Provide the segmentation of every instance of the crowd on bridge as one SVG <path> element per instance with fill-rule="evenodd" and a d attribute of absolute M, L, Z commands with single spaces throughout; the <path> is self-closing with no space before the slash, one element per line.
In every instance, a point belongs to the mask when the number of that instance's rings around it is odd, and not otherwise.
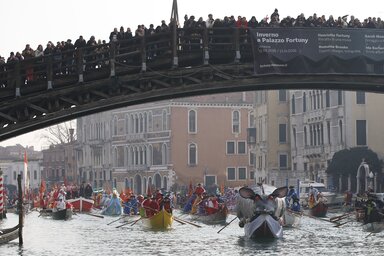
<path fill-rule="evenodd" d="M 167 24 L 165 20 L 162 20 L 160 25 L 156 26 L 150 24 L 148 28 L 142 24 L 138 25 L 136 31 L 131 31 L 130 26 L 125 29 L 122 25 L 120 29 L 114 28 L 109 37 L 109 41 L 100 39 L 96 40 L 95 36 L 91 36 L 87 41 L 81 35 L 73 44 L 71 38 L 64 41 L 58 41 L 55 45 L 51 40 L 47 43 L 45 49 L 41 43 L 35 49 L 28 43 L 23 51 L 11 52 L 8 58 L 0 56 L 0 87 L 6 87 L 6 77 L 5 73 L 7 69 L 6 63 L 14 63 L 19 61 L 31 59 L 35 57 L 52 56 L 55 63 L 56 74 L 68 74 L 75 70 L 70 66 L 74 64 L 75 50 L 85 48 L 85 55 L 95 54 L 100 53 L 100 58 L 106 57 L 106 53 L 109 46 L 108 42 L 115 41 L 123 44 L 123 42 L 133 38 L 146 36 L 170 31 L 172 23 Z M 189 34 L 191 29 L 210 29 L 227 27 L 242 28 L 246 32 L 248 28 L 265 27 L 317 27 L 340 28 L 371 28 L 384 29 L 384 23 L 380 17 L 368 17 L 361 21 L 352 15 L 346 15 L 335 18 L 331 15 L 327 18 L 323 15 L 314 14 L 307 17 L 302 13 L 295 18 L 288 16 L 281 19 L 277 8 L 271 15 L 258 20 L 254 15 L 249 19 L 243 16 L 238 16 L 237 19 L 233 15 L 220 18 L 216 18 L 210 13 L 206 20 L 202 17 L 196 19 L 192 14 L 191 16 L 185 15 L 183 24 L 178 24 L 178 27 L 183 29 L 181 33 Z M 88 68 L 97 68 L 109 63 L 100 61 L 86 67 Z M 37 77 L 27 70 L 25 79 L 26 83 Z M 95 56 L 83 59 L 88 62 L 95 61 Z M 153 58 L 157 53 L 148 54 L 147 58 Z"/>

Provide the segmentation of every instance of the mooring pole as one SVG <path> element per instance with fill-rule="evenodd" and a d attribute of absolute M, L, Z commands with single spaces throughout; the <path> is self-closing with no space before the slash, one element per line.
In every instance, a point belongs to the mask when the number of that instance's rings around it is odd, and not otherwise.
<path fill-rule="evenodd" d="M 21 176 L 19 173 L 17 178 L 18 184 L 18 203 L 19 219 L 19 245 L 23 245 L 23 238 L 22 234 L 23 224 L 24 213 L 23 206 L 22 186 L 21 185 Z"/>

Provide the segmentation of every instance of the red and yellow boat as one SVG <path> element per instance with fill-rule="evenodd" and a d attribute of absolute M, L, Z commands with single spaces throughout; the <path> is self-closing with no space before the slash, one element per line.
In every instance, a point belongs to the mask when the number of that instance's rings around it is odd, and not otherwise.
<path fill-rule="evenodd" d="M 149 228 L 154 229 L 168 229 L 172 227 L 173 219 L 173 215 L 165 210 L 163 209 L 151 217 L 142 217 L 142 221 L 143 225 Z"/>

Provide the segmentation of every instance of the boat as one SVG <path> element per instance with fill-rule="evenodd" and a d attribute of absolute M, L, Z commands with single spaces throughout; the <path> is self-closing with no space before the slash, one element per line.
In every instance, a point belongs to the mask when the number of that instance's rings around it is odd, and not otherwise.
<path fill-rule="evenodd" d="M 15 227 L 4 229 L 0 229 L 0 244 L 4 244 L 9 242 L 10 241 L 17 239 L 19 236 L 19 225 L 16 225 Z"/>
<path fill-rule="evenodd" d="M 215 213 L 207 215 L 199 214 L 191 214 L 190 216 L 192 220 L 199 221 L 206 224 L 215 224 L 213 225 L 221 224 L 225 224 L 228 214 L 228 208 L 224 205 Z"/>
<path fill-rule="evenodd" d="M 282 238 L 283 234 L 283 229 L 281 224 L 270 215 L 268 214 L 262 214 L 250 222 L 245 224 L 244 227 L 245 235 L 248 239 L 267 238 Z"/>
<path fill-rule="evenodd" d="M 62 210 L 53 210 L 52 213 L 52 219 L 59 220 L 67 220 L 71 218 L 72 218 L 72 209 L 64 209 Z"/>
<path fill-rule="evenodd" d="M 173 215 L 165 210 L 161 210 L 157 213 L 151 217 L 143 217 L 141 218 L 143 225 L 149 228 L 154 229 L 166 229 L 171 228 L 173 221 Z"/>
<path fill-rule="evenodd" d="M 323 195 L 324 199 L 325 197 L 328 205 L 342 205 L 344 202 L 344 196 L 341 194 L 339 194 L 329 191 L 326 187 L 324 183 L 320 183 L 311 181 L 300 182 L 299 196 L 300 200 L 300 204 L 303 206 L 307 206 L 308 204 L 308 194 L 311 186 Z"/>
<path fill-rule="evenodd" d="M 74 210 L 82 212 L 90 212 L 93 208 L 94 204 L 94 200 L 85 198 L 83 197 L 78 197 L 80 198 L 69 199 L 65 201 L 69 202 L 73 206 Z"/>
<path fill-rule="evenodd" d="M 309 210 L 310 215 L 316 217 L 325 217 L 327 213 L 328 209 L 328 205 L 322 202 L 319 202 L 311 208 Z"/>
<path fill-rule="evenodd" d="M 363 230 L 367 232 L 376 233 L 378 233 L 384 230 L 384 222 L 380 221 L 382 222 L 373 222 L 367 223 L 363 225 Z"/>
<path fill-rule="evenodd" d="M 52 209 L 42 209 L 39 211 L 39 215 L 38 217 L 42 216 L 43 217 L 52 217 Z"/>
<path fill-rule="evenodd" d="M 283 198 L 287 195 L 288 189 L 287 187 L 276 188 L 265 184 L 261 184 L 254 188 L 250 187 L 242 187 L 239 191 L 240 196 L 237 200 L 237 216 L 240 220 L 239 226 L 244 227 L 245 237 L 249 239 L 280 238 L 283 236 L 283 228 L 279 220 L 283 217 L 282 215 L 285 207 L 285 203 Z M 272 205 L 268 203 L 269 198 L 275 198 L 276 204 Z M 255 216 L 255 210 L 256 209 L 257 213 Z"/>
<path fill-rule="evenodd" d="M 301 212 L 292 211 L 292 210 L 287 208 L 284 213 L 283 218 L 283 227 L 297 227 L 300 225 L 302 216 L 303 216 L 303 213 Z"/>

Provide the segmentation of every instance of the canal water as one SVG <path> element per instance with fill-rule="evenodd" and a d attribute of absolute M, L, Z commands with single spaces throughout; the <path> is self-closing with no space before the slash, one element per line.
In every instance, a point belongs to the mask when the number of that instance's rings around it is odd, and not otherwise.
<path fill-rule="evenodd" d="M 177 222 L 173 222 L 173 229 L 166 231 L 155 231 L 144 228 L 140 222 L 117 228 L 115 227 L 124 224 L 120 221 L 107 225 L 118 218 L 111 217 L 99 218 L 84 214 L 74 215 L 72 219 L 67 221 L 59 221 L 44 217 L 39 217 L 39 213 L 31 212 L 26 216 L 23 234 L 25 244 L 20 248 L 17 239 L 0 247 L 0 255 L 50 256 L 73 255 L 186 255 L 277 255 L 380 255 L 384 254 L 383 241 L 384 233 L 372 234 L 362 231 L 361 223 L 351 222 L 337 228 L 329 222 L 306 217 L 302 218 L 301 226 L 297 228 L 285 229 L 283 238 L 278 240 L 269 240 L 255 241 L 244 239 L 244 230 L 239 228 L 237 219 L 219 233 L 217 233 L 223 226 L 218 225 L 212 226 L 196 222 L 201 228 L 189 224 L 183 225 Z M 17 224 L 18 218 L 17 214 L 9 213 L 7 218 L 0 223 L 1 228 L 11 227 Z M 176 211 L 175 216 L 190 221 L 187 217 Z M 341 212 L 329 213 L 328 218 L 342 214 Z M 230 214 L 228 221 L 232 220 L 235 216 Z M 130 222 L 136 219 L 131 217 Z"/>

